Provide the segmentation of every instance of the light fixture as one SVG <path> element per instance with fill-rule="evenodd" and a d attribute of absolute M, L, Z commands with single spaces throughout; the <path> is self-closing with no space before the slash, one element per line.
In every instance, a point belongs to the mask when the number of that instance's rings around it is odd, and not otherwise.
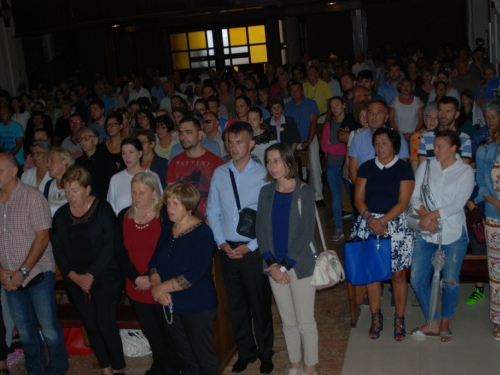
<path fill-rule="evenodd" d="M 327 5 L 332 6 L 337 4 L 334 2 L 328 2 Z"/>
<path fill-rule="evenodd" d="M 110 27 L 115 28 L 117 28 L 121 26 L 118 24 L 114 24 Z"/>

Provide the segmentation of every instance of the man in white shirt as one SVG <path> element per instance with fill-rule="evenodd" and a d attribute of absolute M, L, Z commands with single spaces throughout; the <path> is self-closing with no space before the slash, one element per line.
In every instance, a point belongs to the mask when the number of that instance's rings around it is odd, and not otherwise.
<path fill-rule="evenodd" d="M 138 98 L 145 97 L 149 99 L 151 102 L 151 97 L 149 91 L 146 89 L 142 87 L 142 80 L 140 77 L 136 77 L 135 79 L 134 77 L 133 83 L 134 89 L 130 91 L 128 102 L 129 103 L 134 100 L 137 100 Z"/>

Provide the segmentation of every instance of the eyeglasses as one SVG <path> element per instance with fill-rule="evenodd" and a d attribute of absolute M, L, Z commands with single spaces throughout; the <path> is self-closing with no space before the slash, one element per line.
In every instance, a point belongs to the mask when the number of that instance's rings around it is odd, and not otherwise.
<path fill-rule="evenodd" d="M 142 145 L 149 143 L 151 142 L 147 140 L 143 140 L 145 141 L 140 141 Z"/>
<path fill-rule="evenodd" d="M 120 125 L 119 123 L 108 123 L 107 122 L 106 127 L 116 127 Z"/>
<path fill-rule="evenodd" d="M 208 119 L 203 121 L 205 122 L 203 123 L 205 123 L 209 124 L 216 121 L 218 120 Z"/>
<path fill-rule="evenodd" d="M 78 138 L 78 142 L 85 141 L 87 142 L 88 141 L 93 138 L 96 138 L 96 136 L 90 135 L 86 136 L 85 136 Z"/>
<path fill-rule="evenodd" d="M 69 124 L 76 124 L 83 123 L 83 121 L 79 120 L 74 120 L 69 122 L 71 123 Z"/>

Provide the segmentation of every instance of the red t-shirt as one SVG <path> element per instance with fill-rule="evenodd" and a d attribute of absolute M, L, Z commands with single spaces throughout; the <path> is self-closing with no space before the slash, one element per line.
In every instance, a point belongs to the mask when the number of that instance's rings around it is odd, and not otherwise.
<path fill-rule="evenodd" d="M 200 193 L 200 201 L 196 209 L 195 215 L 205 222 L 206 216 L 206 209 L 211 179 L 215 169 L 223 164 L 221 158 L 206 149 L 204 154 L 196 158 L 189 157 L 185 151 L 172 159 L 169 163 L 169 167 L 167 173 L 167 184 L 182 181 L 190 182 Z"/>
<path fill-rule="evenodd" d="M 156 248 L 157 242 L 159 238 L 162 227 L 159 218 L 155 218 L 149 222 L 147 227 L 140 225 L 144 229 L 138 229 L 134 220 L 129 218 L 125 215 L 123 226 L 124 244 L 127 250 L 130 259 L 141 275 L 145 275 L 148 271 L 148 265 Z M 126 283 L 126 293 L 130 298 L 138 302 L 155 304 L 156 303 L 151 295 L 151 291 L 143 291 L 135 289 L 132 281 L 127 278 Z"/>

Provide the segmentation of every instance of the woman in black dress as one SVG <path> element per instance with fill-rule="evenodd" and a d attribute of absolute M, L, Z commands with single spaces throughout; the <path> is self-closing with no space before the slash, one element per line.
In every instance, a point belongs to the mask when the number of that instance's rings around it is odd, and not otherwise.
<path fill-rule="evenodd" d="M 124 277 L 115 260 L 113 244 L 115 215 L 109 203 L 90 195 L 91 189 L 91 176 L 85 168 L 78 166 L 71 166 L 62 177 L 62 184 L 68 203 L 59 208 L 54 216 L 51 238 L 55 260 L 64 279 L 67 291 L 71 296 L 80 314 L 90 342 L 104 374 L 122 373 L 125 366 L 122 343 L 116 321 L 116 306 L 120 299 Z"/>

